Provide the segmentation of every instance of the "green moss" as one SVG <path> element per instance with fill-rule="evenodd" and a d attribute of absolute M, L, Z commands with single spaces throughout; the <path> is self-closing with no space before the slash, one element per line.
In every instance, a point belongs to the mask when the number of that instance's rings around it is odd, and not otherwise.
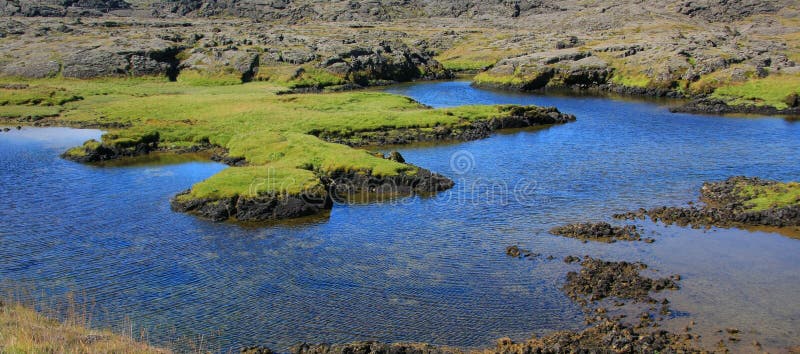
<path fill-rule="evenodd" d="M 178 81 L 189 85 L 200 86 L 220 86 L 237 85 L 242 83 L 241 74 L 235 73 L 212 73 L 200 72 L 192 70 L 184 70 L 178 78 Z"/>
<path fill-rule="evenodd" d="M 86 141 L 83 145 L 79 147 L 75 147 L 71 148 L 63 154 L 68 157 L 79 158 L 87 156 L 88 152 L 96 150 L 102 146 L 102 143 L 93 139 Z"/>
<path fill-rule="evenodd" d="M 124 128 L 112 129 L 102 137 L 102 142 L 90 141 L 65 153 L 79 158 L 103 145 L 110 148 L 129 149 L 141 143 L 150 144 L 156 142 L 163 147 L 189 147 L 208 143 L 227 148 L 232 156 L 245 157 L 249 167 L 232 167 L 193 187 L 190 197 L 216 197 L 237 195 L 250 192 L 250 185 L 269 177 L 269 183 L 261 185 L 259 192 L 283 192 L 298 193 L 305 188 L 318 188 L 318 174 L 342 171 L 388 176 L 417 173 L 415 168 L 371 155 L 366 151 L 324 141 L 312 134 L 330 134 L 343 137 L 357 133 L 408 128 L 430 128 L 438 126 L 459 126 L 470 121 L 508 114 L 507 108 L 494 106 L 473 106 L 443 109 L 431 109 L 406 97 L 369 91 L 306 95 L 276 95 L 285 88 L 267 81 L 232 85 L 199 85 L 193 80 L 173 82 L 153 79 L 129 79 L 79 80 L 50 79 L 30 81 L 31 88 L 19 91 L 33 96 L 41 86 L 80 94 L 85 99 L 56 106 L 61 111 L 55 121 L 70 125 L 123 124 Z"/>
<path fill-rule="evenodd" d="M 651 82 L 650 78 L 644 75 L 638 74 L 625 74 L 619 71 L 615 71 L 614 75 L 612 76 L 611 80 L 614 84 L 629 87 L 635 87 L 644 88 L 650 86 Z"/>
<path fill-rule="evenodd" d="M 745 204 L 750 211 L 757 211 L 766 210 L 772 208 L 778 208 L 800 204 L 800 183 L 796 182 L 792 182 L 763 186 L 757 186 L 743 185 L 737 187 L 737 192 L 747 200 Z"/>
<path fill-rule="evenodd" d="M 515 75 L 500 75 L 486 71 L 478 74 L 473 78 L 473 82 L 479 85 L 495 86 L 504 87 L 520 87 L 524 86 L 527 80 L 522 77 Z"/>
<path fill-rule="evenodd" d="M 82 97 L 63 87 L 37 86 L 39 85 L 24 89 L 0 89 L 0 106 L 13 105 L 46 106 L 56 106 L 82 99 Z"/>
<path fill-rule="evenodd" d="M 789 95 L 800 93 L 800 74 L 793 75 L 771 75 L 765 78 L 752 80 L 742 83 L 737 83 L 717 88 L 711 97 L 722 99 L 733 105 L 745 105 L 770 106 L 780 109 L 784 109 L 788 107 L 786 100 Z"/>
<path fill-rule="evenodd" d="M 347 82 L 343 78 L 321 69 L 313 68 L 306 68 L 300 75 L 290 80 L 286 83 L 289 88 L 321 88 L 338 85 L 341 85 Z M 358 81 L 358 78 L 354 78 L 354 81 Z"/>
<path fill-rule="evenodd" d="M 193 186 L 190 194 L 184 198 L 217 199 L 235 196 L 254 196 L 264 193 L 276 193 L 298 194 L 305 191 L 311 191 L 321 187 L 319 179 L 310 171 L 299 169 L 293 169 L 277 168 L 273 166 L 249 166 L 245 167 L 230 167 Z"/>

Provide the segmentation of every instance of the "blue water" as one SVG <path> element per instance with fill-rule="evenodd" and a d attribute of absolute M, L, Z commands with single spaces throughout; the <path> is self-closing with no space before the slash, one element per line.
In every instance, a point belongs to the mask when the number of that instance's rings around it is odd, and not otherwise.
<path fill-rule="evenodd" d="M 220 350 L 260 343 L 281 350 L 298 342 L 340 342 L 357 340 L 416 341 L 467 347 L 489 346 L 502 335 L 520 339 L 558 329 L 582 329 L 582 313 L 559 290 L 566 272 L 576 269 L 560 261 L 564 256 L 589 254 L 605 258 L 644 261 L 663 274 L 683 274 L 682 290 L 669 294 L 673 309 L 690 315 L 707 333 L 734 325 L 768 346 L 798 345 L 800 322 L 800 240 L 773 233 L 736 230 L 695 230 L 641 223 L 657 243 L 585 244 L 546 233 L 554 225 L 587 220 L 610 220 L 611 213 L 661 205 L 681 205 L 695 199 L 701 182 L 742 174 L 782 180 L 800 180 L 800 124 L 777 118 L 732 118 L 669 113 L 664 104 L 608 98 L 541 96 L 504 93 L 473 89 L 464 81 L 393 86 L 386 91 L 407 95 L 433 107 L 505 103 L 553 105 L 578 117 L 578 122 L 537 130 L 503 132 L 483 140 L 434 146 L 399 146 L 407 161 L 451 177 L 458 183 L 454 189 L 429 198 L 414 197 L 365 205 L 336 205 L 328 217 L 262 227 L 212 223 L 169 210 L 168 198 L 226 167 L 220 164 L 197 161 L 168 165 L 158 164 L 123 167 L 91 167 L 59 159 L 65 149 L 101 135 L 99 131 L 56 128 L 27 128 L 0 134 L 0 275 L 2 283 L 60 294 L 74 290 L 93 300 L 94 323 L 99 326 L 121 326 L 129 317 L 155 344 L 176 345 L 175 337 L 202 338 L 209 349 Z M 517 260 L 506 257 L 505 247 L 514 244 L 557 259 Z M 689 321 L 682 317 L 671 320 L 678 327 Z"/>

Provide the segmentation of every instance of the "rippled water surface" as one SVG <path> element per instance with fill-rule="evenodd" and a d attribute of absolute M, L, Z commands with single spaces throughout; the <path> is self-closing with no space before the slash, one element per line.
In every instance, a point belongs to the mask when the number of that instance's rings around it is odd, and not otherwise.
<path fill-rule="evenodd" d="M 160 163 L 96 167 L 64 161 L 57 156 L 67 148 L 99 136 L 100 131 L 47 128 L 0 132 L 0 280 L 57 293 L 78 289 L 96 302 L 96 323 L 114 326 L 130 315 L 136 326 L 150 328 L 150 339 L 160 345 L 177 336 L 211 335 L 209 347 L 223 349 L 261 343 L 282 350 L 297 342 L 339 342 L 356 340 L 419 341 L 459 346 L 488 346 L 501 335 L 519 339 L 557 329 L 581 329 L 582 313 L 558 290 L 567 271 L 576 269 L 559 261 L 566 255 L 589 255 L 646 262 L 663 274 L 681 273 L 683 289 L 670 294 L 677 327 L 690 317 L 709 330 L 735 326 L 769 346 L 798 345 L 800 322 L 800 241 L 773 233 L 732 230 L 695 230 L 642 223 L 657 243 L 586 244 L 549 235 L 546 230 L 561 223 L 608 219 L 612 213 L 667 204 L 683 204 L 695 198 L 701 182 L 736 175 L 750 175 L 781 180 L 800 180 L 800 124 L 777 118 L 729 118 L 669 113 L 662 104 L 601 98 L 521 95 L 478 90 L 461 81 L 391 87 L 388 91 L 410 96 L 431 106 L 508 103 L 552 105 L 579 118 L 577 122 L 540 130 L 503 132 L 485 140 L 464 143 L 399 148 L 407 161 L 450 176 L 458 183 L 455 189 L 430 198 L 406 198 L 390 203 L 335 206 L 329 217 L 266 227 L 248 227 L 212 223 L 169 211 L 168 198 L 226 167 L 217 163 L 161 158 Z M 506 257 L 504 247 L 514 244 L 557 259 L 519 260 Z"/>

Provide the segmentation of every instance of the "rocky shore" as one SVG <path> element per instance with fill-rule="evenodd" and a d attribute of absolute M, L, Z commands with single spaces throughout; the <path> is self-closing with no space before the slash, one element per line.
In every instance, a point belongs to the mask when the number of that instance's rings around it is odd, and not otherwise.
<path fill-rule="evenodd" d="M 764 105 L 760 106 L 752 105 L 731 105 L 723 100 L 710 98 L 702 98 L 693 100 L 681 106 L 670 108 L 670 112 L 677 113 L 710 114 L 742 114 L 773 115 L 800 116 L 800 107 L 795 96 L 788 108 L 781 109 L 771 106 Z"/>
<path fill-rule="evenodd" d="M 677 275 L 667 278 L 652 279 L 641 275 L 640 271 L 648 268 L 644 263 L 615 262 L 605 261 L 589 257 L 585 257 L 581 263 L 581 271 L 567 273 L 566 282 L 562 290 L 573 300 L 585 306 L 590 303 L 610 298 L 643 302 L 648 301 L 655 301 L 648 295 L 652 292 L 658 292 L 666 289 L 675 290 L 679 288 L 677 282 L 681 279 Z"/>
<path fill-rule="evenodd" d="M 800 226 L 800 194 L 796 183 L 785 183 L 757 178 L 738 176 L 723 181 L 704 183 L 700 192 L 702 205 L 692 205 L 685 207 L 673 207 L 665 206 L 613 215 L 615 218 L 632 220 L 648 217 L 654 221 L 683 226 L 690 225 L 696 227 L 770 226 L 779 227 Z"/>

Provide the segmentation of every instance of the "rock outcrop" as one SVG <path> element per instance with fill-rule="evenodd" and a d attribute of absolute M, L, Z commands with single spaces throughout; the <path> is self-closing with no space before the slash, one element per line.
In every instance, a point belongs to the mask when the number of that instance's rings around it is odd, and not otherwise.
<path fill-rule="evenodd" d="M 790 201 L 785 205 L 754 209 L 751 200 L 758 197 L 764 193 L 763 187 L 774 188 L 778 192 L 785 192 L 789 187 L 779 182 L 757 178 L 739 176 L 718 182 L 706 182 L 701 189 L 701 201 L 706 204 L 699 206 L 693 205 L 686 207 L 670 207 L 666 206 L 613 215 L 619 219 L 641 219 L 649 216 L 653 221 L 661 221 L 668 224 L 675 224 L 683 226 L 689 225 L 697 227 L 712 226 L 728 227 L 735 226 L 772 226 L 777 227 L 800 226 L 800 200 Z M 750 189 L 755 192 L 750 192 L 744 189 Z"/>
<path fill-rule="evenodd" d="M 131 9 L 131 4 L 123 0 L 0 0 L 0 16 L 28 16 L 61 17 L 69 15 L 82 16 L 100 16 L 105 13 L 117 10 L 127 9 Z"/>
<path fill-rule="evenodd" d="M 677 113 L 714 114 L 746 114 L 769 115 L 779 115 L 800 116 L 800 107 L 798 107 L 796 99 L 790 96 L 786 99 L 791 105 L 784 109 L 779 109 L 775 107 L 764 105 L 760 106 L 752 105 L 732 105 L 720 99 L 708 98 L 698 98 L 680 106 L 670 108 L 670 112 Z"/>
<path fill-rule="evenodd" d="M 778 11 L 787 5 L 781 1 L 738 0 L 693 0 L 691 1 L 686 1 L 679 5 L 678 12 L 691 17 L 700 17 L 711 22 L 722 22 L 736 20 L 754 15 L 768 13 L 773 13 Z"/>
<path fill-rule="evenodd" d="M 628 241 L 638 241 L 642 240 L 641 235 L 636 226 L 632 225 L 620 226 L 614 226 L 608 223 L 602 222 L 594 223 L 589 222 L 585 223 L 579 223 L 566 225 L 553 228 L 550 230 L 550 234 L 583 240 L 587 240 L 605 242 Z M 651 241 L 650 238 L 645 241 Z"/>

